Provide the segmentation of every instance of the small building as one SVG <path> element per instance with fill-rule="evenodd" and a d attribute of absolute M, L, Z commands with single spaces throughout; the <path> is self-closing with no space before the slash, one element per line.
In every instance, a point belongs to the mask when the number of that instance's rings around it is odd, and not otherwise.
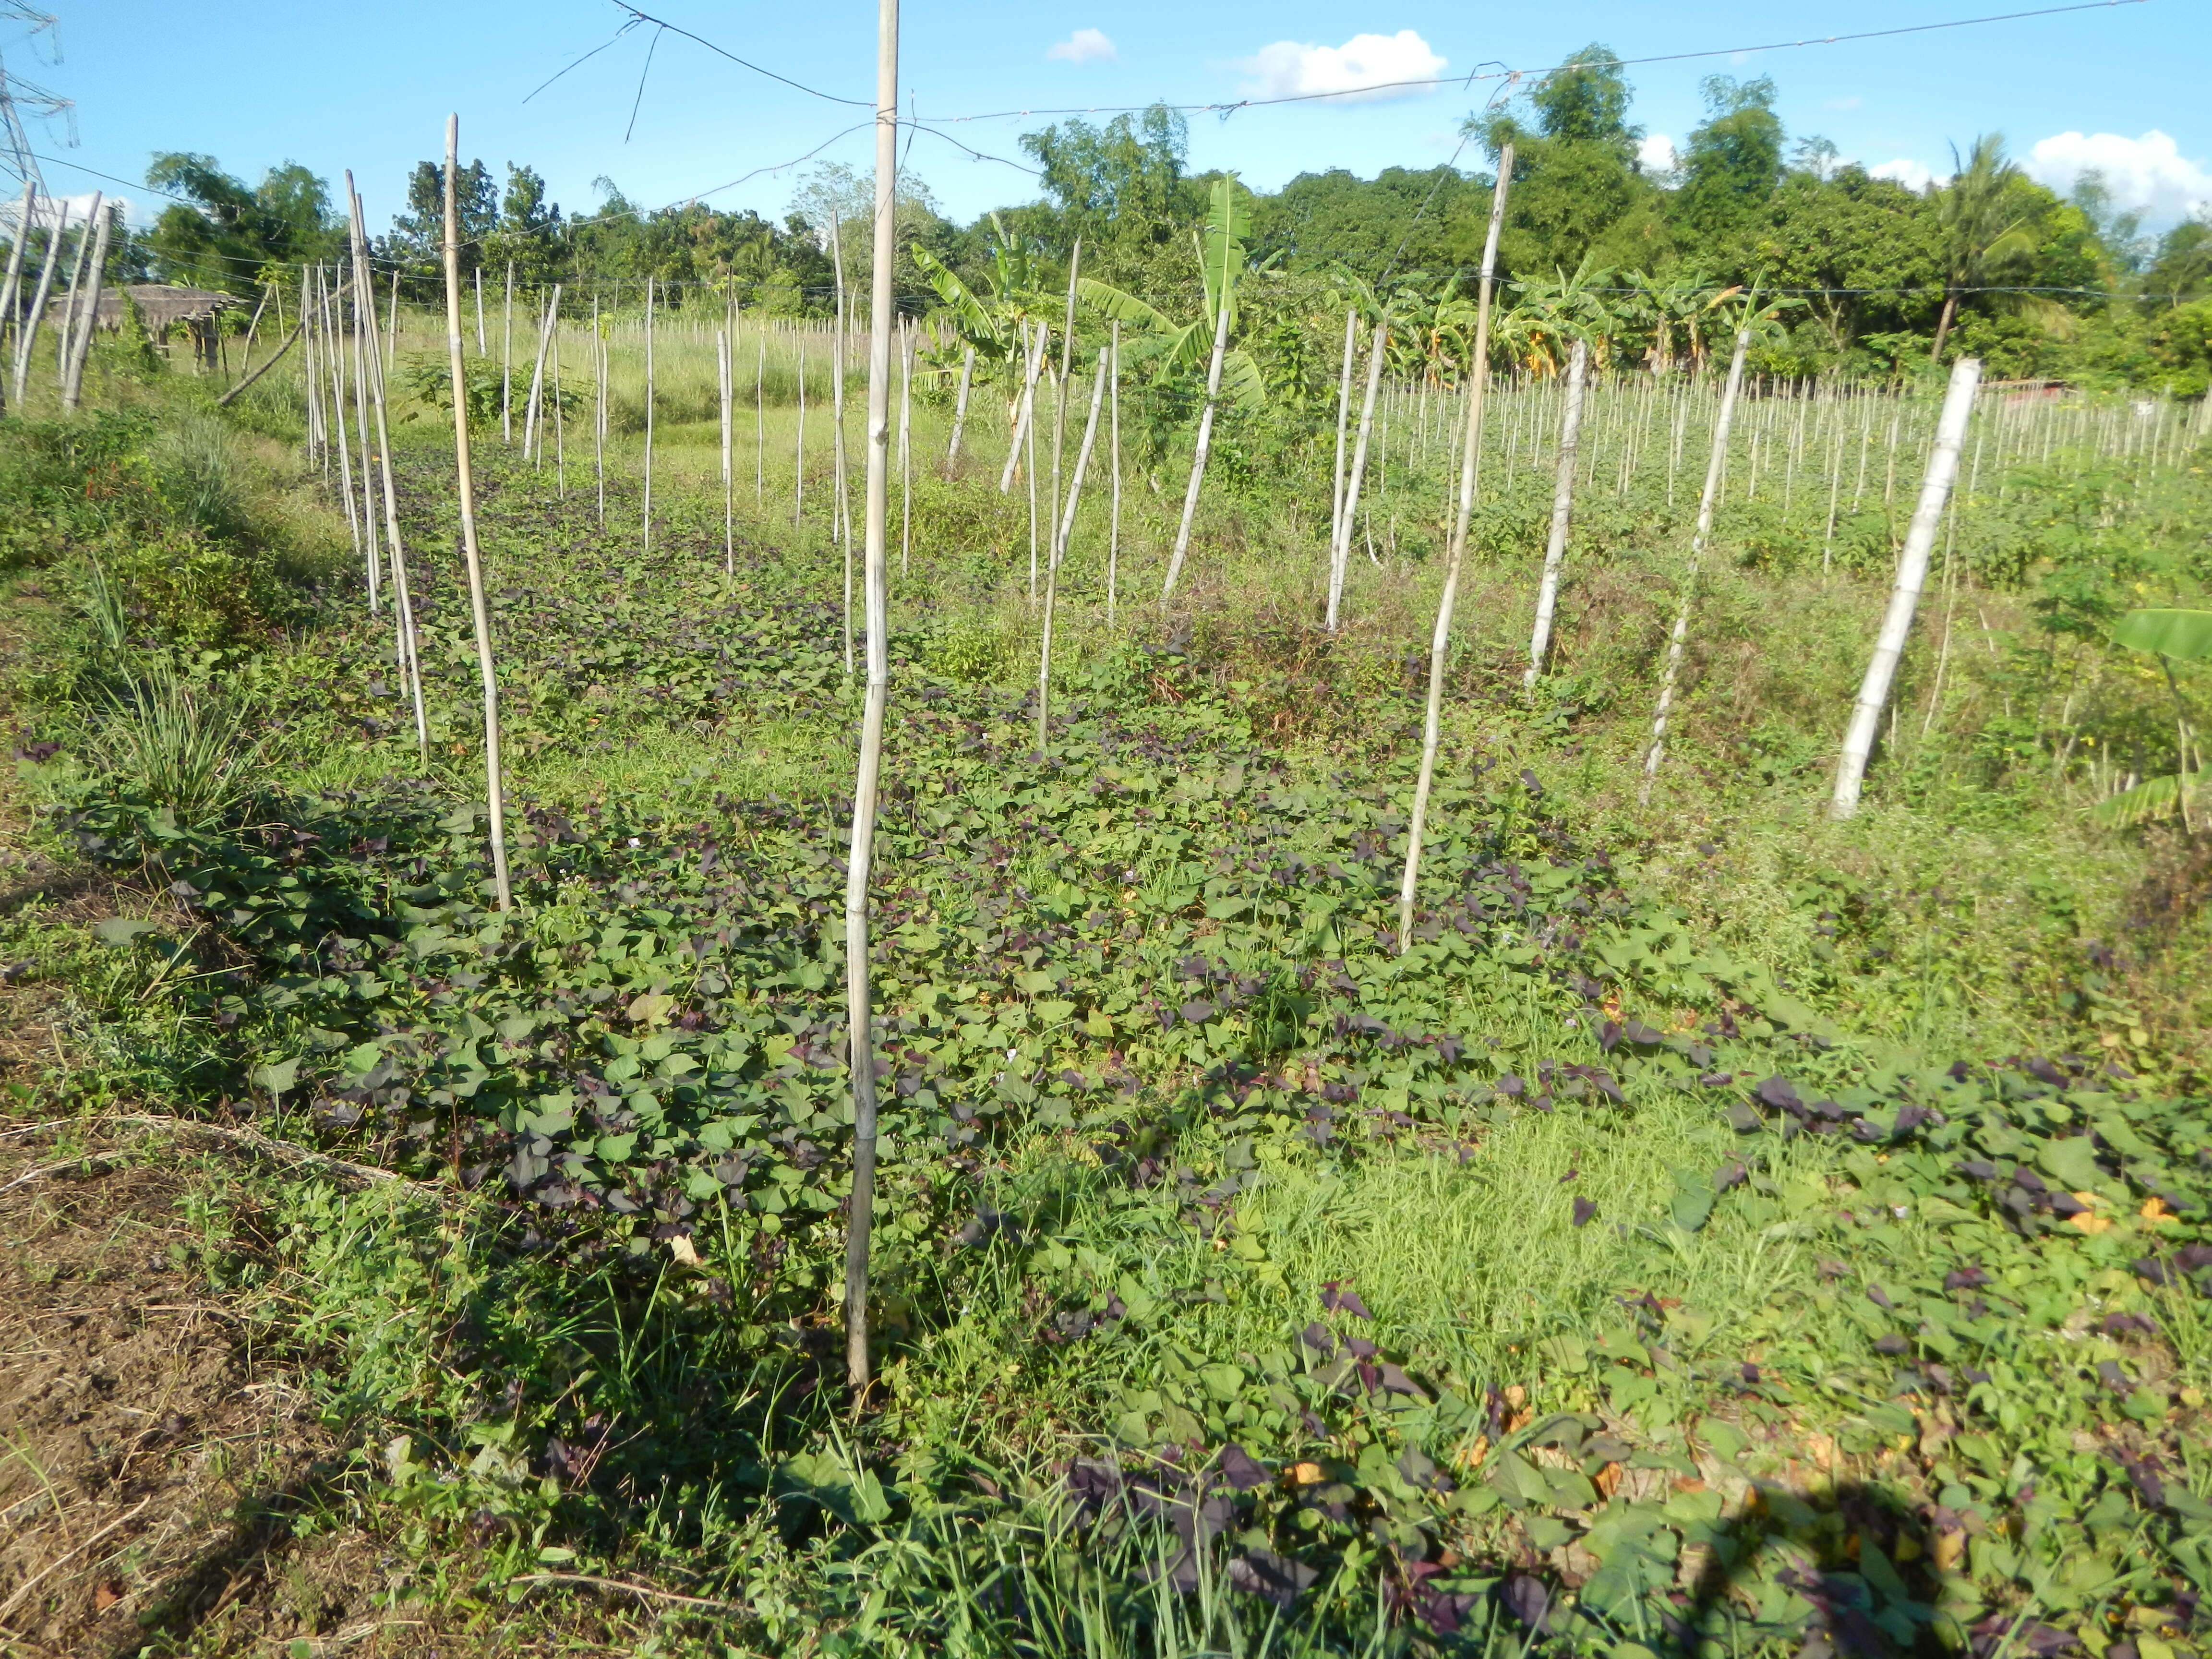
<path fill-rule="evenodd" d="M 137 308 L 149 339 L 166 349 L 172 331 L 181 325 L 191 342 L 195 363 L 204 369 L 217 367 L 219 349 L 216 321 L 222 311 L 246 307 L 248 302 L 238 295 L 224 292 L 161 284 L 130 284 L 104 288 L 95 313 L 95 326 L 111 331 L 121 328 L 125 295 Z"/>

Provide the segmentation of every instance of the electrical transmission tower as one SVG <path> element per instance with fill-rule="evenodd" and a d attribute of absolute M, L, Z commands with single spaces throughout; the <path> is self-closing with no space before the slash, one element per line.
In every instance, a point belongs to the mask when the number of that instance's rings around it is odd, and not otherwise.
<path fill-rule="evenodd" d="M 77 142 L 73 101 L 12 74 L 0 58 L 0 173 L 13 173 L 18 186 L 27 182 L 46 194 L 43 177 L 25 125 L 26 118 L 46 123 L 61 122 L 66 131 L 65 143 L 73 148 Z M 0 25 L 25 24 L 28 27 L 9 44 L 29 41 L 35 50 L 40 36 L 46 36 L 52 54 L 47 61 L 58 62 L 59 54 L 51 33 L 58 21 L 54 15 L 37 10 L 22 0 L 0 0 Z"/>

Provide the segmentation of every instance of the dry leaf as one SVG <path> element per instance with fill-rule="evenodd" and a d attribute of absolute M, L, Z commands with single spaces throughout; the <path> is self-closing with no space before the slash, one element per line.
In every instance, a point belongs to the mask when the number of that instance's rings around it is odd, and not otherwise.
<path fill-rule="evenodd" d="M 2142 1218 L 2155 1227 L 2179 1224 L 2179 1218 L 2168 1209 L 2162 1199 L 2154 1195 L 2146 1200 L 2138 1212 Z"/>
<path fill-rule="evenodd" d="M 701 1265 L 701 1260 L 690 1237 L 678 1234 L 667 1241 L 672 1260 L 678 1264 L 695 1267 Z"/>
<path fill-rule="evenodd" d="M 1592 1484 L 1608 1500 L 1614 1495 L 1620 1483 L 1622 1465 L 1617 1462 L 1610 1462 L 1604 1465 L 1592 1479 Z"/>
<path fill-rule="evenodd" d="M 1967 1540 L 1966 1532 L 1956 1529 L 1938 1531 L 1934 1537 L 1933 1558 L 1935 1566 L 1939 1572 L 1948 1573 L 1955 1571 L 1965 1556 Z"/>
<path fill-rule="evenodd" d="M 1486 1457 L 1491 1443 L 1487 1435 L 1478 1435 L 1472 1443 L 1462 1448 L 1454 1461 L 1457 1467 L 1469 1470 L 1480 1468 Z"/>
<path fill-rule="evenodd" d="M 1320 1482 L 1323 1478 L 1323 1472 L 1320 1466 L 1312 1462 L 1297 1462 L 1291 1467 L 1289 1473 L 1294 1484 L 1300 1486 L 1307 1486 Z"/>
<path fill-rule="evenodd" d="M 2085 1210 L 2069 1218 L 2069 1223 L 2082 1233 L 2094 1236 L 2109 1230 L 2114 1224 L 2110 1218 L 2099 1216 Z"/>

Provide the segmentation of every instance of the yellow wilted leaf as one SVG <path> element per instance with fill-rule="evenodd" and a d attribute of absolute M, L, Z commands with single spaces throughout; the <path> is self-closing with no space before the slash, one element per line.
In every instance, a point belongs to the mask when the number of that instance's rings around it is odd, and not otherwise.
<path fill-rule="evenodd" d="M 2149 1224 L 2159 1226 L 2176 1224 L 2180 1218 L 2168 1209 L 2161 1199 L 2154 1195 L 2147 1200 L 2137 1212 Z"/>
<path fill-rule="evenodd" d="M 1454 1460 L 1460 1468 L 1469 1470 L 1480 1468 L 1486 1457 L 1490 1446 L 1489 1437 L 1486 1435 L 1479 1435 L 1472 1443 L 1462 1448 Z"/>
<path fill-rule="evenodd" d="M 2110 1218 L 2099 1216 L 2085 1209 L 2069 1218 L 2069 1223 L 2084 1233 L 2094 1236 L 2108 1230 L 2114 1224 Z"/>
<path fill-rule="evenodd" d="M 1305 1486 L 1317 1483 L 1322 1480 L 1323 1473 L 1320 1466 L 1311 1462 L 1299 1462 L 1291 1466 L 1290 1474 L 1293 1483 L 1299 1486 Z"/>

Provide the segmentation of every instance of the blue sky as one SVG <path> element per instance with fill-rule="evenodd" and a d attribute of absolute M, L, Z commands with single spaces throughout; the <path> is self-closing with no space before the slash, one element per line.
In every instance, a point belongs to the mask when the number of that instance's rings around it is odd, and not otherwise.
<path fill-rule="evenodd" d="M 867 115 L 749 73 L 678 36 L 638 28 L 526 102 L 539 82 L 615 33 L 624 15 L 605 0 L 392 0 L 368 8 L 189 0 L 43 1 L 61 12 L 58 63 L 1 35 L 9 66 L 76 101 L 80 147 L 64 149 L 59 131 L 34 132 L 57 192 L 119 189 L 68 164 L 137 179 L 157 149 L 203 150 L 244 177 L 291 159 L 330 177 L 351 166 L 377 227 L 389 222 L 411 163 L 439 151 L 446 112 L 461 112 L 464 155 L 536 164 L 571 211 L 596 202 L 599 175 L 653 206 L 704 193 L 716 204 L 783 212 L 798 171 L 773 172 Z M 1448 5 L 1427 0 L 1115 5 L 907 0 L 903 83 L 922 117 L 1234 99 L 1243 94 L 1502 67 L 1540 68 L 1595 40 L 1626 58 L 1918 24 L 2012 9 L 2020 0 L 1783 0 L 1751 15 L 1739 6 L 1559 0 L 1546 6 Z M 2212 195 L 2212 104 L 2203 79 L 2212 54 L 2212 9 L 2185 0 L 2148 2 L 1893 39 L 1636 66 L 1636 120 L 1678 143 L 1699 119 L 1698 81 L 1712 73 L 1773 76 L 1792 136 L 1818 132 L 1868 166 L 1946 172 L 1951 145 L 1996 129 L 2032 170 L 2062 185 L 2085 162 L 2100 163 L 2120 197 L 2168 223 Z M 1459 122 L 1498 82 L 1189 117 L 1193 165 L 1237 167 L 1255 187 L 1273 188 L 1302 170 L 1432 166 L 1451 155 Z M 875 9 L 867 0 L 760 6 L 715 0 L 640 0 L 653 14 L 819 90 L 865 101 L 872 96 Z M 1035 195 L 1027 173 L 922 133 L 911 163 L 956 217 Z M 1034 115 L 950 126 L 962 144 L 1018 161 L 1018 135 L 1047 118 Z M 861 131 L 819 152 L 865 169 L 869 142 Z"/>

